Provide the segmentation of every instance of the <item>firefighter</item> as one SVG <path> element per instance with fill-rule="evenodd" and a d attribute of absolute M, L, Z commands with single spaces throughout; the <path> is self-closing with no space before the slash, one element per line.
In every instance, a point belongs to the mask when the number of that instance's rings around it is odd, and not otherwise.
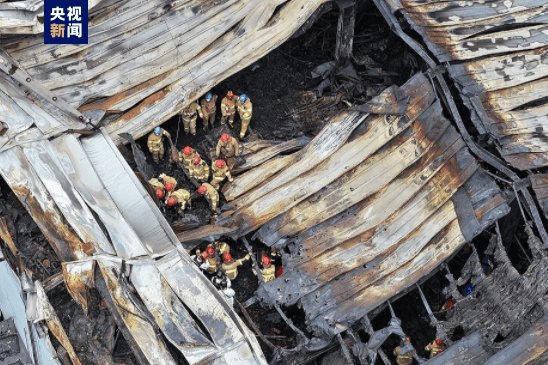
<path fill-rule="evenodd" d="M 196 257 L 201 256 L 205 259 L 203 264 L 201 266 L 200 264 L 200 268 L 206 271 L 211 274 L 215 274 L 218 270 L 218 262 L 216 257 L 214 248 L 212 246 L 208 246 L 204 252 L 202 253 L 198 248 L 196 251 Z"/>
<path fill-rule="evenodd" d="M 195 178 L 197 181 L 202 182 L 207 182 L 207 181 L 209 177 L 209 167 L 206 162 L 201 159 L 199 155 L 196 155 L 193 159 L 190 168 L 189 172 L 191 177 Z"/>
<path fill-rule="evenodd" d="M 444 312 L 445 312 L 446 319 L 449 318 L 452 312 L 454 304 L 455 304 L 455 300 L 451 299 L 450 299 L 442 306 L 441 311 Z"/>
<path fill-rule="evenodd" d="M 205 252 L 201 253 L 200 250 L 197 250 L 195 255 L 190 256 L 194 263 L 201 269 L 205 270 L 207 267 L 208 266 L 207 261 L 207 256 L 208 256 L 207 252 L 203 251 Z"/>
<path fill-rule="evenodd" d="M 196 136 L 196 120 L 198 114 L 203 120 L 203 116 L 201 108 L 198 103 L 194 101 L 180 112 L 183 120 L 185 134 L 187 134 L 188 136 L 189 130 L 192 135 Z"/>
<path fill-rule="evenodd" d="M 283 273 L 283 269 L 282 256 L 281 252 L 276 249 L 276 248 L 272 247 L 270 253 L 270 257 L 272 265 L 276 267 L 275 276 L 278 277 L 282 275 Z"/>
<path fill-rule="evenodd" d="M 226 124 L 227 119 L 230 126 L 232 129 L 235 116 L 237 103 L 238 103 L 238 97 L 234 95 L 232 91 L 228 91 L 226 97 L 223 98 L 221 102 L 221 114 L 222 112 L 221 125 Z"/>
<path fill-rule="evenodd" d="M 411 365 L 413 362 L 413 352 L 411 351 L 404 353 L 401 352 L 402 346 L 398 346 L 394 349 L 393 354 L 396 358 L 396 363 L 399 365 Z M 410 341 L 409 337 L 406 337 L 406 341 L 411 342 Z"/>
<path fill-rule="evenodd" d="M 221 135 L 221 136 L 217 144 L 216 149 L 216 155 L 218 158 L 226 160 L 228 158 L 235 156 L 239 156 L 239 146 L 238 142 L 235 138 L 230 136 L 227 132 Z"/>
<path fill-rule="evenodd" d="M 243 139 L 249 125 L 252 114 L 252 103 L 247 95 L 243 94 L 239 97 L 237 105 L 238 113 L 240 117 L 241 121 L 240 139 Z"/>
<path fill-rule="evenodd" d="M 220 185 L 226 177 L 232 183 L 233 179 L 224 160 L 220 159 L 212 163 L 212 175 L 211 184 L 214 188 L 218 190 L 220 189 Z"/>
<path fill-rule="evenodd" d="M 191 205 L 190 192 L 184 189 L 179 189 L 170 194 L 169 198 L 166 200 L 166 204 L 170 207 L 176 206 L 176 204 L 180 204 L 180 208 L 179 208 L 177 213 L 182 214 L 185 209 L 188 205 L 189 209 Z"/>
<path fill-rule="evenodd" d="M 231 287 L 231 281 L 222 270 L 218 270 L 215 276 L 211 280 L 213 284 L 220 292 L 224 297 L 228 304 L 232 307 L 234 302 L 235 291 Z"/>
<path fill-rule="evenodd" d="M 234 280 L 236 278 L 238 274 L 238 269 L 236 269 L 251 257 L 251 253 L 247 254 L 243 259 L 241 259 L 234 261 L 230 253 L 229 254 L 228 252 L 222 255 L 223 261 L 222 268 L 225 272 L 227 276 L 230 280 Z"/>
<path fill-rule="evenodd" d="M 198 189 L 198 193 L 205 196 L 205 197 L 210 205 L 212 211 L 216 214 L 216 210 L 219 199 L 219 195 L 216 189 L 214 189 L 211 185 L 207 183 L 203 183 Z"/>
<path fill-rule="evenodd" d="M 165 188 L 164 184 L 157 179 L 155 178 L 153 178 L 149 180 L 149 183 L 153 188 L 158 198 L 161 199 L 164 197 L 165 193 Z"/>
<path fill-rule="evenodd" d="M 264 282 L 267 282 L 274 279 L 275 277 L 275 266 L 271 264 L 271 258 L 267 256 L 263 256 L 262 259 L 262 264 L 263 268 L 260 271 Z M 253 268 L 252 270 L 255 275 L 257 275 L 257 271 Z"/>
<path fill-rule="evenodd" d="M 164 147 L 162 139 L 163 139 L 163 135 L 170 139 L 170 133 L 160 127 L 156 127 L 151 134 L 148 135 L 147 145 L 155 163 L 158 164 L 159 160 L 163 160 L 164 151 Z"/>
<path fill-rule="evenodd" d="M 445 350 L 445 346 L 441 340 L 437 339 L 435 339 L 435 340 L 426 346 L 425 349 L 426 351 L 430 351 L 430 358 L 432 358 L 436 356 Z"/>
<path fill-rule="evenodd" d="M 186 146 L 179 154 L 179 160 L 188 171 L 190 169 L 189 168 L 193 158 L 197 155 L 196 151 L 189 146 Z"/>
<path fill-rule="evenodd" d="M 216 110 L 216 102 L 218 97 L 210 92 L 208 92 L 205 97 L 205 98 L 201 100 L 202 117 L 203 121 L 203 127 L 204 131 L 207 131 L 208 125 L 208 120 L 212 130 L 214 127 L 215 118 Z"/>
<path fill-rule="evenodd" d="M 159 175 L 159 178 L 164 181 L 163 182 L 167 193 L 167 198 L 169 198 L 170 194 L 174 191 L 177 185 L 177 181 L 175 178 L 168 176 L 164 173 L 163 173 Z"/>
<path fill-rule="evenodd" d="M 213 247 L 218 251 L 221 256 L 225 253 L 230 253 L 230 247 L 226 242 L 216 241 L 212 244 L 209 244 Z"/>

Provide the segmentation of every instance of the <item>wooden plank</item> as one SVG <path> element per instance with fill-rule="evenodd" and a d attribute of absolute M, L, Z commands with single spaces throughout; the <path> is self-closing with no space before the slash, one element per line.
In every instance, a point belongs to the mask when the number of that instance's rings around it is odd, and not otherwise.
<path fill-rule="evenodd" d="M 377 153 L 363 162 L 329 186 L 296 206 L 284 214 L 265 224 L 258 232 L 256 236 L 268 245 L 272 245 L 282 238 L 294 235 L 330 218 L 371 195 L 383 187 L 410 165 L 424 155 L 442 136 L 450 123 L 441 116 L 441 105 L 437 102 L 419 116 L 415 122 L 400 136 L 385 146 Z"/>

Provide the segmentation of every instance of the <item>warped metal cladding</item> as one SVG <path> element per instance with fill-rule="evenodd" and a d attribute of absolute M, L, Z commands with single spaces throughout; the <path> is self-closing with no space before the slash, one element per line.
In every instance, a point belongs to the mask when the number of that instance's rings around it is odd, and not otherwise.
<path fill-rule="evenodd" d="M 55 99 L 72 107 L 69 114 L 96 123 L 103 120 L 108 131 L 116 143 L 122 142 L 118 134 L 127 132 L 138 138 L 180 111 L 187 105 L 226 78 L 248 66 L 282 43 L 295 33 L 326 0 L 264 0 L 209 0 L 205 1 L 137 0 L 89 1 L 91 19 L 89 23 L 89 45 L 44 45 L 42 34 L 5 38 L 0 42 L 10 60 L 3 71 L 15 70 L 18 81 L 33 88 L 40 86 L 49 92 L 47 100 Z M 19 28 L 22 34 L 28 33 L 28 26 Z M 0 15 L 10 16 L 0 6 Z"/>
<path fill-rule="evenodd" d="M 236 178 L 232 186 L 239 186 L 251 176 L 257 186 L 234 200 L 218 222 L 227 226 L 238 226 L 239 230 L 231 235 L 238 236 L 259 227 L 255 236 L 267 244 L 280 248 L 288 246 L 291 253 L 283 255 L 284 275 L 260 285 L 257 296 L 269 305 L 298 303 L 305 311 L 307 325 L 317 335 L 331 337 L 427 275 L 455 253 L 466 242 L 478 234 L 495 220 L 509 212 L 509 208 L 497 185 L 481 169 L 457 131 L 443 116 L 443 110 L 427 77 L 419 73 L 399 89 L 386 90 L 377 101 L 397 103 L 396 94 L 406 94 L 404 115 L 356 115 L 345 112 L 334 118 L 335 123 L 352 122 L 350 131 L 336 136 L 336 149 L 329 143 L 329 154 L 313 147 L 332 132 L 329 123 L 320 134 L 292 158 L 293 164 L 282 167 L 270 177 L 253 174 L 255 169 L 264 172 L 264 166 L 277 164 L 277 160 L 272 160 Z M 295 165 L 304 166 L 300 172 Z"/>
<path fill-rule="evenodd" d="M 548 165 L 548 147 L 546 130 L 548 129 L 546 95 L 548 84 L 545 79 L 548 74 L 547 60 L 548 40 L 548 4 L 539 1 L 523 0 L 476 2 L 428 2 L 412 0 L 386 0 L 393 13 L 401 11 L 412 28 L 423 37 L 424 42 L 440 63 L 446 62 L 446 67 L 459 89 L 463 101 L 472 112 L 471 119 L 479 134 L 489 134 L 495 137 L 500 154 L 512 166 L 521 170 L 533 169 Z"/>

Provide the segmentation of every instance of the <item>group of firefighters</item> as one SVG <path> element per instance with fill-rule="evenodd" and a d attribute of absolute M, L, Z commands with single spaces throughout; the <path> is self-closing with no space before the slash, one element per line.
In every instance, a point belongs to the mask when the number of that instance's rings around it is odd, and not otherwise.
<path fill-rule="evenodd" d="M 239 156 L 239 146 L 238 141 L 227 133 L 221 135 L 216 148 L 216 159 L 212 162 L 211 169 L 211 181 L 210 178 L 210 167 L 193 148 L 187 146 L 180 152 L 178 157 L 180 162 L 188 172 L 190 177 L 196 179 L 201 185 L 198 189 L 198 193 L 204 196 L 209 203 L 212 211 L 216 214 L 219 197 L 218 191 L 221 187 L 221 183 L 226 179 L 233 181 L 230 171 L 225 160 L 232 157 Z M 188 190 L 182 189 L 176 190 L 177 184 L 176 179 L 165 174 L 160 174 L 158 178 L 153 178 L 149 181 L 159 199 L 165 198 L 166 206 L 173 207 L 179 204 L 178 212 L 182 214 L 185 209 L 191 206 L 191 194 Z M 156 127 L 148 138 L 147 145 L 156 163 L 163 159 L 164 151 L 163 136 L 170 137 L 169 133 L 160 127 Z"/>
<path fill-rule="evenodd" d="M 241 259 L 235 260 L 232 255 L 230 246 L 225 242 L 216 241 L 206 247 L 204 251 L 197 249 L 196 254 L 191 257 L 198 266 L 207 273 L 213 276 L 211 281 L 224 296 L 228 303 L 232 305 L 235 293 L 231 286 L 231 281 L 235 279 L 238 275 L 238 267 L 251 258 L 252 253 L 249 253 Z M 278 261 L 279 253 L 273 249 L 270 253 L 270 255 L 262 254 L 260 271 L 262 279 L 265 282 L 272 280 L 284 271 L 280 262 L 277 270 L 274 261 Z M 253 273 L 257 275 L 256 269 L 253 269 Z"/>
<path fill-rule="evenodd" d="M 203 128 L 206 132 L 208 128 L 208 123 L 213 129 L 215 121 L 217 96 L 209 91 L 199 104 L 195 101 L 184 108 L 180 114 L 183 121 L 185 134 L 189 134 L 196 135 L 196 122 L 198 115 L 203 121 Z M 237 96 L 231 91 L 228 91 L 226 95 L 221 102 L 221 125 L 225 125 L 227 122 L 232 129 L 236 113 L 240 115 L 241 122 L 240 139 L 244 138 L 252 116 L 252 104 L 248 96 L 244 94 Z"/>

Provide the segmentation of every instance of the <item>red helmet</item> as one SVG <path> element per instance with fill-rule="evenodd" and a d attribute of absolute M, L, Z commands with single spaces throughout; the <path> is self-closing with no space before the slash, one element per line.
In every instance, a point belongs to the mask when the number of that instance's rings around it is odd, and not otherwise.
<path fill-rule="evenodd" d="M 171 182 L 167 182 L 165 185 L 166 190 L 169 191 L 173 190 L 174 186 L 175 185 Z"/>
<path fill-rule="evenodd" d="M 207 190 L 207 188 L 203 185 L 201 185 L 198 189 L 198 193 L 200 194 L 204 194 Z"/>
<path fill-rule="evenodd" d="M 164 197 L 164 193 L 162 189 L 157 189 L 156 192 L 157 197 L 160 199 L 162 199 Z"/>
<path fill-rule="evenodd" d="M 215 164 L 217 168 L 222 168 L 226 166 L 226 164 L 224 160 L 220 159 L 221 160 L 217 160 Z"/>
<path fill-rule="evenodd" d="M 263 255 L 262 260 L 263 265 L 269 265 L 271 264 L 271 260 L 268 256 L 264 256 Z"/>
<path fill-rule="evenodd" d="M 205 251 L 201 253 L 201 257 L 202 256 L 204 260 L 208 257 L 208 255 L 207 251 Z"/>
<path fill-rule="evenodd" d="M 230 253 L 227 252 L 223 254 L 223 258 L 224 262 L 229 262 L 233 260 L 233 259 Z"/>
<path fill-rule="evenodd" d="M 411 342 L 410 338 L 406 336 L 406 340 L 409 342 Z"/>
<path fill-rule="evenodd" d="M 201 160 L 201 158 L 197 155 L 196 155 L 193 160 L 193 162 L 195 165 L 200 164 Z"/>
<path fill-rule="evenodd" d="M 206 248 L 206 252 L 209 254 L 207 255 L 215 255 L 215 251 L 213 247 L 209 246 Z"/>
<path fill-rule="evenodd" d="M 435 343 L 437 346 L 442 346 L 443 344 L 443 342 L 441 340 L 437 339 L 436 338 Z"/>
<path fill-rule="evenodd" d="M 448 301 L 447 302 L 446 304 L 448 308 L 452 308 L 454 306 L 455 302 L 456 301 L 452 299 Z"/>
<path fill-rule="evenodd" d="M 233 97 L 234 95 L 232 91 L 228 91 L 227 93 L 227 97 Z"/>
<path fill-rule="evenodd" d="M 183 150 L 183 153 L 188 156 L 189 155 L 192 153 L 192 148 L 190 146 L 186 146 Z"/>
<path fill-rule="evenodd" d="M 170 197 L 167 201 L 167 205 L 171 207 L 175 205 L 176 203 L 176 201 L 174 197 Z"/>
<path fill-rule="evenodd" d="M 222 140 L 220 141 L 227 142 L 230 140 L 230 135 L 226 133 L 225 133 L 223 134 L 222 134 L 220 139 Z"/>

